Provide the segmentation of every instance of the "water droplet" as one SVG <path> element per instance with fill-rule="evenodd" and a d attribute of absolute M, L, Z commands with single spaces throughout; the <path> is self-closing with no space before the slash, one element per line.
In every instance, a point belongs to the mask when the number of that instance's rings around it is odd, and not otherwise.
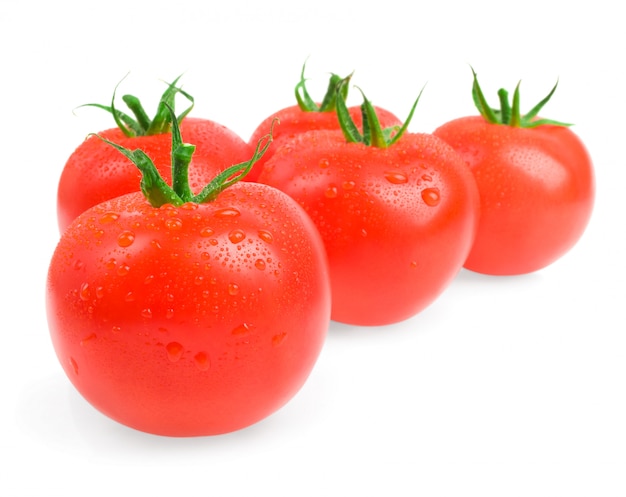
<path fill-rule="evenodd" d="M 181 209 L 190 211 L 195 210 L 198 208 L 198 204 L 197 204 L 193 202 L 186 202 L 180 206 Z"/>
<path fill-rule="evenodd" d="M 410 266 L 413 270 L 414 269 L 418 267 L 418 265 L 417 261 L 411 261 Z"/>
<path fill-rule="evenodd" d="M 147 319 L 152 318 L 152 313 L 151 309 L 147 308 L 145 309 L 143 309 L 141 313 L 142 317 L 147 318 Z"/>
<path fill-rule="evenodd" d="M 91 297 L 91 291 L 88 283 L 83 283 L 80 288 L 79 292 L 79 296 L 81 300 L 85 301 L 89 301 Z"/>
<path fill-rule="evenodd" d="M 272 337 L 272 345 L 274 346 L 278 346 L 282 344 L 286 338 L 287 337 L 287 333 L 286 332 L 282 332 L 282 333 L 277 334 Z"/>
<path fill-rule="evenodd" d="M 166 345 L 166 350 L 168 358 L 171 362 L 175 362 L 179 360 L 182 356 L 184 351 L 183 347 L 180 343 L 176 342 L 171 342 Z"/>
<path fill-rule="evenodd" d="M 134 292 L 130 291 L 126 294 L 125 299 L 126 302 L 131 302 L 135 301 L 136 298 Z"/>
<path fill-rule="evenodd" d="M 207 353 L 203 352 L 198 352 L 194 357 L 194 362 L 200 371 L 205 371 L 209 369 L 210 369 L 211 365 L 210 359 Z"/>
<path fill-rule="evenodd" d="M 96 298 L 100 299 L 104 297 L 104 289 L 102 286 L 98 286 L 96 289 Z"/>
<path fill-rule="evenodd" d="M 234 335 L 243 335 L 247 334 L 251 332 L 251 325 L 247 324 L 248 323 L 244 323 L 240 325 L 233 329 L 231 333 Z"/>
<path fill-rule="evenodd" d="M 157 240 L 152 240 L 150 245 L 156 249 L 160 250 L 162 247 L 159 241 Z"/>
<path fill-rule="evenodd" d="M 83 268 L 84 267 L 84 263 L 83 262 L 79 260 L 75 260 L 73 264 L 73 268 L 76 270 L 79 270 Z"/>
<path fill-rule="evenodd" d="M 229 240 L 234 244 L 239 243 L 245 239 L 246 235 L 244 231 L 240 229 L 233 229 L 228 235 Z"/>
<path fill-rule="evenodd" d="M 70 357 L 69 359 L 69 363 L 72 369 L 75 374 L 78 374 L 78 365 L 74 358 Z"/>
<path fill-rule="evenodd" d="M 408 182 L 408 178 L 406 174 L 402 172 L 396 171 L 388 171 L 383 174 L 386 180 L 393 184 L 403 184 Z"/>
<path fill-rule="evenodd" d="M 366 230 L 365 229 L 361 229 L 361 233 L 360 231 L 362 237 L 367 237 L 368 234 Z"/>
<path fill-rule="evenodd" d="M 234 296 L 238 294 L 239 292 L 239 287 L 238 285 L 234 283 L 230 283 L 228 286 L 228 293 L 232 296 Z"/>
<path fill-rule="evenodd" d="M 353 190 L 356 185 L 357 184 L 353 181 L 345 181 L 344 183 L 343 181 L 342 188 L 345 190 Z"/>
<path fill-rule="evenodd" d="M 119 219 L 120 215 L 114 212 L 107 212 L 101 216 L 99 222 L 102 224 L 107 224 L 115 221 Z"/>
<path fill-rule="evenodd" d="M 183 223 L 181 219 L 174 217 L 172 217 L 165 220 L 165 225 L 168 230 L 173 231 L 177 231 L 181 229 L 183 225 Z"/>
<path fill-rule="evenodd" d="M 148 285 L 149 284 L 153 283 L 155 279 L 155 276 L 153 275 L 148 275 L 144 280 L 144 284 Z"/>
<path fill-rule="evenodd" d="M 165 315 L 167 319 L 170 319 L 174 317 L 174 309 L 170 308 L 168 308 Z"/>
<path fill-rule="evenodd" d="M 428 182 L 432 181 L 432 176 L 428 174 L 424 174 L 420 177 L 425 181 Z"/>
<path fill-rule="evenodd" d="M 324 169 L 329 167 L 330 164 L 328 159 L 324 158 L 321 158 L 319 162 L 319 167 Z"/>
<path fill-rule="evenodd" d="M 80 343 L 81 346 L 85 346 L 89 344 L 89 342 L 90 342 L 96 339 L 96 335 L 95 333 L 91 333 L 91 334 L 81 340 Z"/>
<path fill-rule="evenodd" d="M 218 210 L 214 213 L 214 217 L 221 218 L 228 218 L 237 217 L 241 215 L 240 211 L 235 208 L 224 208 Z"/>
<path fill-rule="evenodd" d="M 273 236 L 269 231 L 263 230 L 259 230 L 258 234 L 259 238 L 260 238 L 267 243 L 272 243 L 273 241 Z"/>
<path fill-rule="evenodd" d="M 421 195 L 424 202 L 429 206 L 433 207 L 438 205 L 440 201 L 440 193 L 438 188 L 427 188 L 421 191 Z"/>
<path fill-rule="evenodd" d="M 135 234 L 131 231 L 123 231 L 118 237 L 117 242 L 120 247 L 127 247 L 133 244 L 133 243 L 135 239 Z"/>
<path fill-rule="evenodd" d="M 213 235 L 215 233 L 213 229 L 209 227 L 203 227 L 200 232 L 200 236 L 205 237 L 209 237 Z"/>
<path fill-rule="evenodd" d="M 128 274 L 130 271 L 130 267 L 126 264 L 122 264 L 118 267 L 117 272 L 117 274 L 120 276 L 124 276 Z"/>
<path fill-rule="evenodd" d="M 261 270 L 265 270 L 266 266 L 266 262 L 261 259 L 257 259 L 254 264 L 257 269 Z"/>
<path fill-rule="evenodd" d="M 121 332 L 121 328 L 118 326 L 113 326 L 112 329 L 112 333 L 117 334 L 119 334 Z"/>
<path fill-rule="evenodd" d="M 338 190 L 336 186 L 331 185 L 326 189 L 325 194 L 325 196 L 328 198 L 336 198 L 338 195 Z"/>

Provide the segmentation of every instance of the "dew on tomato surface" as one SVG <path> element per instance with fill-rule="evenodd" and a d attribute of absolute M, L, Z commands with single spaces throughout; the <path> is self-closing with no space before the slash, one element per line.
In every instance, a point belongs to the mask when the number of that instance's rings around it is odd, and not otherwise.
<path fill-rule="evenodd" d="M 438 188 L 427 188 L 421 191 L 421 196 L 424 202 L 429 206 L 433 207 L 438 205 L 440 201 L 440 193 Z"/>
<path fill-rule="evenodd" d="M 152 318 L 152 311 L 150 308 L 146 308 L 141 311 L 141 316 L 148 319 L 151 318 Z"/>
<path fill-rule="evenodd" d="M 228 218 L 237 217 L 241 214 L 239 210 L 235 208 L 229 207 L 231 208 L 225 208 L 217 210 L 213 215 L 218 218 Z"/>
<path fill-rule="evenodd" d="M 200 230 L 200 236 L 203 237 L 209 237 L 213 236 L 215 232 L 214 231 L 212 228 L 208 227 L 205 227 Z"/>
<path fill-rule="evenodd" d="M 206 352 L 198 352 L 194 357 L 194 362 L 197 368 L 202 371 L 207 371 L 211 366 L 211 362 L 209 357 Z"/>
<path fill-rule="evenodd" d="M 80 341 L 80 345 L 84 347 L 85 346 L 92 342 L 96 339 L 96 335 L 95 333 L 91 333 L 91 334 L 87 336 Z"/>
<path fill-rule="evenodd" d="M 337 187 L 333 185 L 329 185 L 325 192 L 325 196 L 328 198 L 336 198 L 338 195 L 338 189 Z"/>
<path fill-rule="evenodd" d="M 228 287 L 228 291 L 229 295 L 234 296 L 238 294 L 239 292 L 239 287 L 237 284 L 233 283 L 229 283 Z"/>
<path fill-rule="evenodd" d="M 165 225 L 168 230 L 173 231 L 177 231 L 181 229 L 183 225 L 183 223 L 181 219 L 176 217 L 171 217 L 165 220 Z"/>
<path fill-rule="evenodd" d="M 77 376 L 79 372 L 77 361 L 72 357 L 69 358 L 69 363 L 73 371 Z"/>
<path fill-rule="evenodd" d="M 282 344 L 285 340 L 287 336 L 287 332 L 283 332 L 277 334 L 272 337 L 272 345 L 276 347 Z"/>
<path fill-rule="evenodd" d="M 165 346 L 168 359 L 172 362 L 177 362 L 182 356 L 184 351 L 183 347 L 180 343 L 176 342 L 170 342 Z"/>
<path fill-rule="evenodd" d="M 117 242 L 119 246 L 124 248 L 129 246 L 132 245 L 135 239 L 135 235 L 132 231 L 126 230 L 120 233 L 117 239 Z"/>
<path fill-rule="evenodd" d="M 396 171 L 386 171 L 384 174 L 385 179 L 389 182 L 393 184 L 404 184 L 408 182 L 408 176 L 402 172 Z"/>
<path fill-rule="evenodd" d="M 122 265 L 121 263 L 117 269 L 117 273 L 119 276 L 123 276 L 127 275 L 130 271 L 130 266 L 126 265 L 128 264 L 123 263 Z"/>
<path fill-rule="evenodd" d="M 319 162 L 319 167 L 322 168 L 328 168 L 330 164 L 329 160 L 325 158 L 321 158 Z"/>
<path fill-rule="evenodd" d="M 265 270 L 266 266 L 266 262 L 261 259 L 257 259 L 254 264 L 257 269 L 261 270 Z"/>
<path fill-rule="evenodd" d="M 83 283 L 80 288 L 79 292 L 79 296 L 81 300 L 85 301 L 89 301 L 91 297 L 91 291 L 88 283 Z"/>
<path fill-rule="evenodd" d="M 355 181 L 349 180 L 348 181 L 344 181 L 342 184 L 342 188 L 345 190 L 350 190 L 354 189 L 356 185 Z"/>
<path fill-rule="evenodd" d="M 115 221 L 119 219 L 120 215 L 118 213 L 112 212 L 106 212 L 100 217 L 99 222 L 102 224 L 107 224 Z"/>
<path fill-rule="evenodd" d="M 267 243 L 272 243 L 273 241 L 273 236 L 269 231 L 265 230 L 259 230 L 258 235 L 260 239 L 261 239 Z"/>
<path fill-rule="evenodd" d="M 250 325 L 246 323 L 242 323 L 242 324 L 234 328 L 231 332 L 233 335 L 243 335 L 247 334 L 251 332 L 251 327 Z"/>
<path fill-rule="evenodd" d="M 230 241 L 234 244 L 236 244 L 242 242 L 246 237 L 246 235 L 244 231 L 240 229 L 233 229 L 233 230 L 229 232 L 228 237 Z"/>

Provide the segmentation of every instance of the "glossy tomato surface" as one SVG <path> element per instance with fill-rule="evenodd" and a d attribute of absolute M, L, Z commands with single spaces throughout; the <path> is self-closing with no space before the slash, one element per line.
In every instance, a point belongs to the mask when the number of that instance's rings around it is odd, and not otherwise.
<path fill-rule="evenodd" d="M 57 196 L 57 210 L 59 227 L 62 232 L 77 216 L 90 207 L 124 194 L 139 191 L 141 174 L 135 165 L 118 151 L 95 136 L 90 136 L 75 149 L 66 162 L 59 181 Z M 196 193 L 221 171 L 233 165 L 249 160 L 254 149 L 232 130 L 218 123 L 205 119 L 186 117 L 179 126 L 186 142 L 197 146 L 189 169 L 189 179 L 192 190 Z M 103 137 L 130 150 L 141 149 L 152 159 L 160 173 L 167 183 L 171 185 L 171 154 L 172 140 L 171 133 L 131 137 L 126 137 L 119 128 L 112 128 L 98 133 Z"/>
<path fill-rule="evenodd" d="M 347 143 L 341 131 L 318 131 L 299 135 L 278 149 L 266 164 L 259 181 L 282 189 L 303 206 L 319 230 L 328 254 L 332 293 L 332 319 L 355 325 L 378 325 L 394 323 L 411 317 L 430 305 L 446 288 L 461 268 L 473 243 L 478 217 L 479 202 L 477 189 L 471 174 L 461 159 L 448 144 L 430 134 L 406 134 L 390 148 L 377 148 L 358 143 Z"/>
<path fill-rule="evenodd" d="M 129 194 L 93 207 L 78 217 L 65 231 L 53 255 L 47 279 L 47 310 L 52 341 L 61 365 L 78 391 L 97 409 L 121 423 L 148 433 L 172 436 L 214 435 L 241 429 L 270 415 L 295 395 L 310 374 L 325 340 L 330 312 L 328 270 L 321 238 L 302 209 L 282 192 L 254 183 L 238 183 L 225 190 L 212 203 L 152 208 L 139 193 Z"/>
<path fill-rule="evenodd" d="M 254 131 L 248 141 L 251 147 L 268 132 L 273 122 L 277 120 L 273 130 L 273 142 L 266 152 L 256 163 L 246 178 L 249 181 L 256 181 L 261 173 L 263 166 L 283 143 L 290 140 L 301 133 L 318 130 L 341 130 L 336 110 L 322 112 L 310 111 L 303 111 L 299 106 L 295 105 L 282 109 L 263 120 Z M 375 107 L 376 113 L 382 127 L 401 126 L 402 122 L 391 112 L 383 108 Z M 357 127 L 362 128 L 362 115 L 360 106 L 348 107 L 349 114 Z"/>
<path fill-rule="evenodd" d="M 533 272 L 545 267 L 557 260 L 573 247 L 582 235 L 590 219 L 594 203 L 595 187 L 593 167 L 589 154 L 578 136 L 565 126 L 544 125 L 533 128 L 519 128 L 486 122 L 481 116 L 458 119 L 445 124 L 433 133 L 446 141 L 461 155 L 474 175 L 479 189 L 481 201 L 481 218 L 475 243 L 466 263 L 468 269 L 478 272 L 497 275 L 511 275 Z"/>

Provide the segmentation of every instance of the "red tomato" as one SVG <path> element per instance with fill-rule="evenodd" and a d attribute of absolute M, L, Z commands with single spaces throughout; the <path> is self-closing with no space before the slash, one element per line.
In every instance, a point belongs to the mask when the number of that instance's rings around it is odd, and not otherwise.
<path fill-rule="evenodd" d="M 101 202 L 124 194 L 138 191 L 138 187 L 141 175 L 135 166 L 128 159 L 96 137 L 91 136 L 78 146 L 68 159 L 62 172 L 58 186 L 57 201 L 58 222 L 61 232 L 83 211 Z M 206 119 L 186 117 L 180 122 L 181 129 L 187 141 L 196 145 L 196 150 L 190 168 L 190 178 L 191 188 L 196 191 L 211 180 L 222 168 L 243 162 L 251 157 L 254 149 L 232 130 L 216 122 Z M 127 148 L 140 148 L 152 158 L 159 171 L 166 181 L 171 182 L 170 162 L 171 136 L 168 125 L 157 128 L 155 135 L 148 132 L 151 123 L 147 123 L 142 134 L 135 134 L 134 127 L 131 136 L 127 136 L 128 131 L 121 126 L 103 131 L 100 135 Z M 172 96 L 166 92 L 164 99 Z"/>
<path fill-rule="evenodd" d="M 266 165 L 258 181 L 275 187 L 287 193 L 302 205 L 320 231 L 329 259 L 332 298 L 331 319 L 357 325 L 380 325 L 394 323 L 415 315 L 433 302 L 449 284 L 461 268 L 473 243 L 478 215 L 478 193 L 472 176 L 459 156 L 446 143 L 430 134 L 406 133 L 390 146 L 382 148 L 349 142 L 341 131 L 321 130 L 298 135 L 277 149 Z"/>
<path fill-rule="evenodd" d="M 464 267 L 477 272 L 498 275 L 511 275 L 533 272 L 545 267 L 557 260 L 573 247 L 582 235 L 590 218 L 594 200 L 594 175 L 591 159 L 581 140 L 567 127 L 553 121 L 536 119 L 536 113 L 552 94 L 554 90 L 529 114 L 521 118 L 518 108 L 509 109 L 516 124 L 489 121 L 487 117 L 474 116 L 457 119 L 447 123 L 437 129 L 434 134 L 447 142 L 462 156 L 474 175 L 479 189 L 481 201 L 481 217 L 475 242 Z M 481 90 L 475 81 L 475 94 Z M 515 101 L 520 102 L 517 89 Z"/>
<path fill-rule="evenodd" d="M 130 193 L 94 206 L 77 217 L 64 232 L 52 258 L 47 279 L 47 309 L 52 342 L 64 371 L 78 391 L 97 409 L 117 421 L 140 431 L 169 436 L 213 435 L 244 428 L 270 415 L 295 395 L 310 374 L 324 342 L 331 310 L 326 258 L 320 236 L 304 211 L 284 193 L 264 185 L 239 181 L 218 194 L 214 200 L 205 203 L 185 202 L 177 206 L 166 203 L 154 208 L 141 193 Z"/>
<path fill-rule="evenodd" d="M 300 81 L 296 87 L 296 96 L 299 104 L 281 109 L 264 119 L 254 131 L 249 140 L 248 144 L 256 144 L 261 137 L 265 135 L 272 122 L 278 119 L 279 125 L 274 128 L 273 144 L 259 160 L 245 179 L 249 181 L 257 181 L 264 164 L 270 159 L 276 149 L 284 143 L 300 133 L 316 130 L 339 130 L 340 127 L 336 111 L 336 98 L 346 99 L 347 91 L 338 95 L 337 88 L 350 79 L 350 75 L 343 79 L 333 73 L 330 77 L 327 94 L 321 103 L 314 103 L 306 90 L 303 67 Z M 381 126 L 385 127 L 402 126 L 401 120 L 388 110 L 379 107 L 375 107 Z M 362 127 L 362 116 L 360 106 L 353 106 L 348 108 L 350 115 L 357 126 Z M 347 84 L 342 87 L 347 89 Z"/>

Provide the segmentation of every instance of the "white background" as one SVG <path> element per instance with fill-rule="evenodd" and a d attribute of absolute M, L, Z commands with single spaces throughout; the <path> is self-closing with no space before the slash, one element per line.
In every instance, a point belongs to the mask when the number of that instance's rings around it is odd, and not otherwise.
<path fill-rule="evenodd" d="M 326 1 L 133 2 L 129 0 L 94 2 L 0 0 L 0 122 L 2 313 L 0 440 L 0 494 L 6 496 L 188 495 L 359 496 L 626 496 L 626 263 L 625 59 L 626 39 L 619 2 L 526 1 L 513 3 L 500 0 L 406 2 Z M 587 145 L 597 169 L 597 199 L 592 221 L 577 246 L 551 267 L 528 276 L 500 278 L 463 272 L 433 305 L 407 322 L 382 328 L 357 328 L 332 324 L 321 357 L 304 388 L 279 412 L 248 429 L 217 437 L 177 439 L 145 435 L 110 421 L 81 399 L 65 377 L 50 344 L 44 309 L 44 287 L 48 262 L 59 236 L 56 225 L 56 184 L 66 158 L 88 133 L 113 126 L 110 116 L 94 108 L 73 109 L 86 102 L 108 103 L 115 85 L 130 71 L 121 91 L 140 94 L 150 110 L 168 81 L 183 73 L 182 86 L 197 98 L 193 115 L 220 121 L 247 139 L 257 123 L 274 111 L 294 103 L 293 90 L 306 57 L 311 92 L 322 97 L 328 73 L 350 74 L 372 101 L 404 118 L 422 86 L 427 85 L 409 130 L 428 133 L 448 119 L 475 113 L 470 94 L 472 64 L 493 106 L 500 86 L 511 90 L 522 79 L 522 106 L 526 111 L 545 96 L 559 77 L 559 88 L 542 115 L 576 124 L 573 129 Z M 350 103 L 360 103 L 354 91 Z"/>

